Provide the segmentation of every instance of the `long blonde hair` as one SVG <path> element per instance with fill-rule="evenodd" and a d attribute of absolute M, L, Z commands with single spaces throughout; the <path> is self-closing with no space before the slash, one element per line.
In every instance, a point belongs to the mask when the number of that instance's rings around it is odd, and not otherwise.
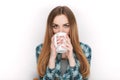
<path fill-rule="evenodd" d="M 74 15 L 72 11 L 66 6 L 58 6 L 52 10 L 49 15 L 47 21 L 46 31 L 43 45 L 41 52 L 38 59 L 38 67 L 37 65 L 38 69 L 38 72 L 39 76 L 43 77 L 45 74 L 46 70 L 49 60 L 50 52 L 51 38 L 53 35 L 53 33 L 52 24 L 55 17 L 62 14 L 66 16 L 68 19 L 70 26 L 70 36 L 69 34 L 71 41 L 71 42 L 73 46 L 73 48 L 80 63 L 80 73 L 82 74 L 83 78 L 87 77 L 90 71 L 89 63 L 88 62 L 83 52 L 81 47 L 80 46 L 79 41 L 80 43 L 79 38 L 79 37 L 78 33 L 76 20 Z"/>

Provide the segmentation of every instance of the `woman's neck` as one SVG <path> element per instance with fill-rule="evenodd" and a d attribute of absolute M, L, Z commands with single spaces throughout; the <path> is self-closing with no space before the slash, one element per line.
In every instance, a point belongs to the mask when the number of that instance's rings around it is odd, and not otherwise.
<path fill-rule="evenodd" d="M 67 59 L 66 53 L 62 53 L 62 59 Z"/>

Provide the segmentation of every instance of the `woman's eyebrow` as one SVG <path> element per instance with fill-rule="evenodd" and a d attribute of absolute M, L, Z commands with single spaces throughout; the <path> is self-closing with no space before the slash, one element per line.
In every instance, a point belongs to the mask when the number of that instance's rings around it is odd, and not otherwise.
<path fill-rule="evenodd" d="M 65 23 L 62 25 L 69 25 L 69 23 Z M 60 24 L 52 23 L 54 25 L 58 25 Z"/>
<path fill-rule="evenodd" d="M 57 25 L 59 24 L 53 23 L 51 24 L 55 25 Z"/>
<path fill-rule="evenodd" d="M 65 25 L 69 25 L 69 23 L 64 23 L 66 24 L 62 24 Z"/>

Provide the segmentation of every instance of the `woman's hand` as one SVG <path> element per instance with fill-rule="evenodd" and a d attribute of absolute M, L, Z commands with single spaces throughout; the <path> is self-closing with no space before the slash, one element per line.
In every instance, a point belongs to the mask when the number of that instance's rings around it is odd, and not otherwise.
<path fill-rule="evenodd" d="M 67 52 L 65 54 L 67 57 L 69 61 L 70 65 L 71 66 L 75 66 L 75 61 L 73 53 L 73 47 L 71 43 L 70 39 L 67 34 L 65 38 L 66 39 L 66 43 L 64 47 L 63 45 L 62 47 L 67 49 Z"/>
<path fill-rule="evenodd" d="M 67 34 L 65 38 L 66 42 L 65 46 L 61 46 L 66 49 L 67 49 L 67 52 L 65 53 L 68 59 L 72 57 L 73 57 L 73 47 L 71 43 L 70 39 Z"/>
<path fill-rule="evenodd" d="M 55 68 L 55 64 L 57 53 L 56 54 L 56 49 L 54 45 L 54 37 L 52 37 L 51 40 L 51 44 L 50 48 L 51 46 L 51 51 L 49 60 L 48 67 L 52 69 Z"/>
<path fill-rule="evenodd" d="M 56 54 L 56 49 L 54 43 L 54 35 L 51 39 L 51 51 L 50 58 L 55 59 L 56 59 L 57 53 Z"/>

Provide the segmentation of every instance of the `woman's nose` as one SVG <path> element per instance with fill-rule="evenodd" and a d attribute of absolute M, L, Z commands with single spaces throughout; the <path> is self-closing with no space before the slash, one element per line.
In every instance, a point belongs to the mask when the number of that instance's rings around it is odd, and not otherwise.
<path fill-rule="evenodd" d="M 63 32 L 64 31 L 63 28 L 60 28 L 59 32 Z"/>

